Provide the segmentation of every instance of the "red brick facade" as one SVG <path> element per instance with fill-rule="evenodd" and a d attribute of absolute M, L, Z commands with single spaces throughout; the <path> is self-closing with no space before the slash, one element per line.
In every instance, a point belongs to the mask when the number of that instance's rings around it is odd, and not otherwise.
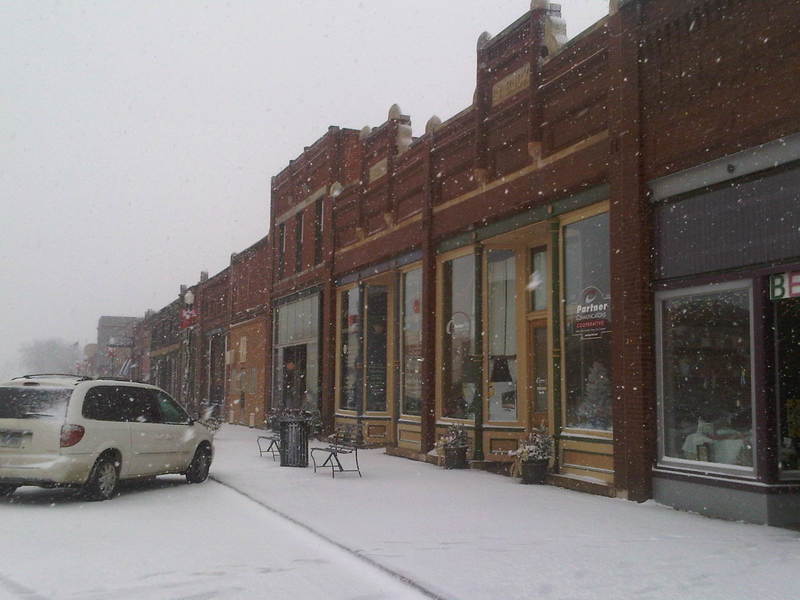
<path fill-rule="evenodd" d="M 561 218 L 593 199 L 595 207 L 607 202 L 610 221 L 612 329 L 613 433 L 608 451 L 611 493 L 639 501 L 652 497 L 652 469 L 657 457 L 656 372 L 653 282 L 653 220 L 647 182 L 800 131 L 800 104 L 793 100 L 800 60 L 797 1 L 775 0 L 766 4 L 752 0 L 631 0 L 560 49 L 552 42 L 559 23 L 551 8 L 533 8 L 494 38 L 480 37 L 474 104 L 443 122 L 431 118 L 422 137 L 411 138 L 410 119 L 394 105 L 383 125 L 358 131 L 333 127 L 272 179 L 269 235 L 232 259 L 230 268 L 196 286 L 204 346 L 197 367 L 198 389 L 211 389 L 210 336 L 252 319 L 261 319 L 259 352 L 263 352 L 264 374 L 257 391 L 266 407 L 271 405 L 276 307 L 306 293 L 319 293 L 319 410 L 328 429 L 337 421 L 337 292 L 378 272 L 400 271 L 391 262 L 412 256 L 422 265 L 422 410 L 419 419 L 419 452 L 430 451 L 436 438 L 437 256 L 451 249 L 514 230 L 506 224 L 518 218 L 520 228 L 538 222 L 547 226 L 558 250 Z M 558 308 L 551 319 L 553 373 L 558 376 L 561 363 Z"/>

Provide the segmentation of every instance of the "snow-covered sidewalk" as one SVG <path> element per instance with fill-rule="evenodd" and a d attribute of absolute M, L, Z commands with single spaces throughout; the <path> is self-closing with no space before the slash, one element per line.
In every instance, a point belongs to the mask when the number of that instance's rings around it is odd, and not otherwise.
<path fill-rule="evenodd" d="M 212 477 L 382 566 L 412 580 L 441 597 L 454 599 L 613 598 L 704 600 L 750 598 L 783 600 L 800 597 L 800 533 L 782 529 L 721 521 L 679 512 L 652 502 L 641 504 L 599 497 L 548 486 L 523 486 L 517 480 L 480 471 L 447 471 L 428 464 L 385 455 L 382 450 L 359 451 L 364 478 L 349 472 L 332 479 L 329 470 L 282 468 L 268 456 L 259 457 L 255 440 L 259 431 L 226 424 L 217 435 L 217 448 Z"/>

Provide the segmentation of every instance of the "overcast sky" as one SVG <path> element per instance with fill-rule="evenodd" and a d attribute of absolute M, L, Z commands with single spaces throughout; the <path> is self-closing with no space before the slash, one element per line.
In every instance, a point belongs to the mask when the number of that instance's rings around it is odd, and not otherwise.
<path fill-rule="evenodd" d="M 246 247 L 267 233 L 269 179 L 334 124 L 354 128 L 383 123 L 393 102 L 410 115 L 417 136 L 433 113 L 444 120 L 470 104 L 474 88 L 476 40 L 483 30 L 495 34 L 529 10 L 528 0 L 213 0 L 58 1 L 4 0 L 0 3 L 0 203 L 3 223 L 0 246 L 0 379 L 14 374 L 13 360 L 21 343 L 51 336 L 84 343 L 95 340 L 97 319 L 104 314 L 141 316 L 147 308 L 161 308 L 177 296 L 180 283 L 196 283 L 201 269 L 215 273 L 228 266 L 230 253 Z M 607 0 L 561 0 L 570 38 L 606 14 Z"/>

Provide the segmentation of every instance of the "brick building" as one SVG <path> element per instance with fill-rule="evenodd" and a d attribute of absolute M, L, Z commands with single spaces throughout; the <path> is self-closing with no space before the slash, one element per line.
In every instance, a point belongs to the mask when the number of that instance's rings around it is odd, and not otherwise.
<path fill-rule="evenodd" d="M 353 181 L 359 178 L 357 153 L 360 149 L 357 131 L 330 127 L 328 132 L 272 179 L 270 211 L 270 233 L 272 261 L 270 284 L 272 340 L 268 361 L 271 368 L 270 407 L 320 408 L 328 425 L 333 423 L 334 406 L 331 394 L 326 392 L 333 388 L 332 373 L 328 367 L 333 351 L 333 329 L 324 325 L 332 322 L 334 313 L 332 276 L 334 237 L 332 222 L 333 206 L 342 181 Z"/>
<path fill-rule="evenodd" d="M 795 0 L 612 1 L 609 15 L 567 43 L 558 5 L 533 0 L 530 10 L 495 36 L 479 36 L 474 103 L 444 121 L 432 116 L 420 137 L 411 137 L 411 120 L 395 104 L 383 124 L 358 131 L 333 127 L 271 180 L 270 232 L 216 277 L 198 284 L 205 358 L 197 375 L 213 397 L 219 384 L 218 366 L 227 333 L 228 416 L 236 422 L 261 424 L 262 406 L 320 408 L 325 425 L 359 423 L 367 441 L 407 457 L 423 459 L 448 423 L 462 423 L 469 432 L 473 464 L 500 470 L 527 431 L 543 425 L 558 437 L 552 484 L 635 500 L 651 499 L 709 514 L 775 524 L 795 524 L 800 506 L 800 382 L 797 378 L 800 287 L 800 184 L 800 105 L 793 100 L 793 77 L 800 69 L 799 13 Z"/>
<path fill-rule="evenodd" d="M 195 393 L 200 406 L 212 407 L 215 413 L 222 416 L 225 403 L 225 362 L 226 338 L 230 321 L 230 269 L 226 268 L 209 278 L 207 272 L 202 272 L 200 280 L 194 289 L 194 301 L 197 306 L 198 322 L 195 379 Z"/>
<path fill-rule="evenodd" d="M 226 363 L 227 382 L 226 391 L 226 414 L 229 421 L 252 426 L 263 426 L 266 415 L 266 400 L 269 383 L 268 362 L 271 332 L 269 294 L 270 268 L 270 240 L 266 236 L 247 249 L 232 256 L 230 268 L 230 297 L 231 313 L 227 340 Z"/>

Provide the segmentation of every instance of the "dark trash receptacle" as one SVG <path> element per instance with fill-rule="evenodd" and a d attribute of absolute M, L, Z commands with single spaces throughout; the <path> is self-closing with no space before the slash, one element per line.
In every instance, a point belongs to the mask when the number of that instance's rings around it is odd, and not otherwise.
<path fill-rule="evenodd" d="M 299 467 L 308 467 L 308 451 L 309 423 L 307 419 L 300 417 L 284 417 L 280 419 L 280 466 Z"/>

